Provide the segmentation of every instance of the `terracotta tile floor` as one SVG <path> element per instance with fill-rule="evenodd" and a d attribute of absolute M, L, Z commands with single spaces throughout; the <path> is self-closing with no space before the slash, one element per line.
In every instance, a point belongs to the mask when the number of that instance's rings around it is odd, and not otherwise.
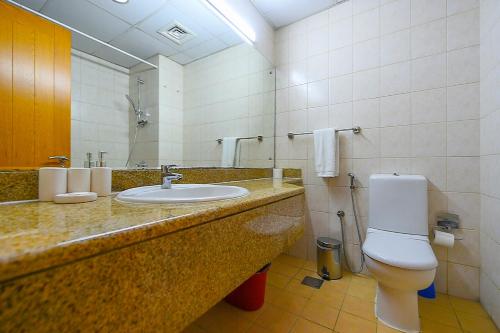
<path fill-rule="evenodd" d="M 315 263 L 289 256 L 283 255 L 275 260 L 268 275 L 265 306 L 254 312 L 242 311 L 222 301 L 216 305 L 184 331 L 184 333 L 223 333 L 227 332 L 238 333 L 344 333 L 399 332 L 378 322 L 374 314 L 374 302 L 376 283 L 372 278 L 360 275 L 355 275 L 345 272 L 341 280 L 325 281 L 319 290 L 300 284 L 305 275 L 316 277 Z M 440 294 L 435 300 L 420 298 L 419 303 L 422 331 L 427 333 L 495 333 L 499 332 L 480 303 Z"/>

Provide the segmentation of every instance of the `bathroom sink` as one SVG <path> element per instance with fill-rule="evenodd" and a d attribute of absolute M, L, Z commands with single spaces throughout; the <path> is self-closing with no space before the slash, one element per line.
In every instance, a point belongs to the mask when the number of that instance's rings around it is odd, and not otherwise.
<path fill-rule="evenodd" d="M 245 188 L 234 186 L 203 184 L 174 184 L 171 189 L 162 189 L 160 185 L 133 188 L 119 193 L 116 198 L 119 201 L 135 203 L 188 203 L 214 201 L 242 197 L 248 195 L 249 191 Z"/>

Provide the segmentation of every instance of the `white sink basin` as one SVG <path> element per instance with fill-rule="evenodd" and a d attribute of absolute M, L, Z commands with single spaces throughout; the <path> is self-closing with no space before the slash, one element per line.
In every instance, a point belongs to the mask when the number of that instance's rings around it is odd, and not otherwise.
<path fill-rule="evenodd" d="M 176 184 L 170 189 L 162 189 L 160 185 L 140 187 L 129 189 L 119 193 L 116 198 L 120 201 L 136 203 L 187 203 L 213 201 L 236 198 L 245 196 L 249 194 L 248 190 L 244 188 L 235 186 L 216 185 L 204 184 Z"/>

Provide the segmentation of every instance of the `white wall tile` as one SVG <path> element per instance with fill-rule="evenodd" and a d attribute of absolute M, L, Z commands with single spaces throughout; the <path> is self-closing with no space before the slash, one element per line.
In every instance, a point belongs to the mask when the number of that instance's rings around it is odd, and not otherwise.
<path fill-rule="evenodd" d="M 435 123 L 431 124 L 412 125 L 412 155 L 416 157 L 433 156 L 445 156 L 446 152 L 446 128 L 444 123 Z"/>
<path fill-rule="evenodd" d="M 349 74 L 353 72 L 353 46 L 348 46 L 339 49 L 333 50 L 330 57 L 331 58 L 330 65 L 330 76 L 335 77 L 344 75 Z"/>
<path fill-rule="evenodd" d="M 353 40 L 355 43 L 374 38 L 379 36 L 379 7 L 362 13 L 354 16 L 353 23 Z"/>
<path fill-rule="evenodd" d="M 328 106 L 324 106 L 322 107 L 317 107 L 309 108 L 307 111 L 307 130 L 310 131 L 327 127 L 329 114 Z"/>
<path fill-rule="evenodd" d="M 307 58 L 307 82 L 311 82 L 329 78 L 329 58 L 328 53 L 325 53 L 314 56 Z"/>
<path fill-rule="evenodd" d="M 397 94 L 406 93 L 410 91 L 410 62 L 403 62 L 385 66 L 380 68 L 380 95 L 385 96 Z"/>
<path fill-rule="evenodd" d="M 411 54 L 412 58 L 418 58 L 441 53 L 445 51 L 446 47 L 446 19 L 441 19 L 417 26 L 411 27 Z"/>
<path fill-rule="evenodd" d="M 480 170 L 479 165 L 479 157 L 447 157 L 447 190 L 457 192 L 479 192 L 479 174 Z"/>
<path fill-rule="evenodd" d="M 378 98 L 355 101 L 353 107 L 353 123 L 363 128 L 372 128 L 380 126 L 380 101 Z"/>
<path fill-rule="evenodd" d="M 387 35 L 381 37 L 381 42 L 380 61 L 382 66 L 398 62 L 405 61 L 409 60 L 410 56 L 410 31 L 407 29 Z"/>
<path fill-rule="evenodd" d="M 379 157 L 380 149 L 380 131 L 377 127 L 373 129 L 364 129 L 361 134 L 354 136 L 353 147 L 353 158 L 370 158 Z"/>
<path fill-rule="evenodd" d="M 289 107 L 291 111 L 295 110 L 304 109 L 307 107 L 307 84 L 303 84 L 298 86 L 290 87 L 289 92 Z"/>
<path fill-rule="evenodd" d="M 417 25 L 429 22 L 446 16 L 446 0 L 411 0 L 411 25 Z"/>
<path fill-rule="evenodd" d="M 332 7 L 328 10 L 330 22 L 336 22 L 342 19 L 352 17 L 353 12 L 353 8 L 352 1 L 346 1 L 342 3 Z"/>
<path fill-rule="evenodd" d="M 449 17 L 447 20 L 447 48 L 450 50 L 467 47 L 479 44 L 479 9 L 477 8 L 467 12 L 462 13 Z"/>
<path fill-rule="evenodd" d="M 353 102 L 346 102 L 348 103 L 343 103 L 331 105 L 329 109 L 329 126 L 336 128 L 347 128 L 353 126 Z"/>
<path fill-rule="evenodd" d="M 414 125 L 411 127 L 412 147 L 412 156 L 418 157 L 429 156 L 446 156 L 446 127 L 445 123 L 431 123 L 429 124 L 424 124 Z"/>
<path fill-rule="evenodd" d="M 471 47 L 448 52 L 447 69 L 447 76 L 448 84 L 451 85 L 475 82 L 479 81 L 479 47 L 475 46 L 476 47 Z"/>
<path fill-rule="evenodd" d="M 350 74 L 330 79 L 330 90 L 331 104 L 335 104 L 348 102 L 352 101 L 353 97 L 353 78 L 352 74 Z"/>
<path fill-rule="evenodd" d="M 308 37 L 308 45 L 307 43 L 308 56 L 319 54 L 329 51 L 329 30 L 328 25 L 320 28 L 309 31 L 307 35 Z"/>
<path fill-rule="evenodd" d="M 410 0 L 396 0 L 398 1 L 393 1 L 381 7 L 380 12 L 380 18 L 381 34 L 383 35 L 405 29 L 410 26 Z"/>
<path fill-rule="evenodd" d="M 481 205 L 480 198 L 479 194 L 474 193 L 470 193 L 449 192 L 447 195 L 448 208 L 449 212 L 459 215 L 460 219 L 460 228 L 479 230 L 480 224 L 480 209 Z"/>
<path fill-rule="evenodd" d="M 376 69 L 368 70 L 360 72 L 354 73 L 353 88 L 353 96 L 354 100 L 373 98 L 378 97 L 380 93 L 380 72 L 378 68 Z"/>
<path fill-rule="evenodd" d="M 437 88 L 445 86 L 446 82 L 446 57 L 443 53 L 438 55 L 430 56 L 413 60 L 411 64 L 412 71 L 411 76 L 411 85 L 413 91 Z"/>
<path fill-rule="evenodd" d="M 377 8 L 380 4 L 380 0 L 352 0 L 353 6 L 353 14 L 355 15 L 362 12 L 375 8 Z"/>
<path fill-rule="evenodd" d="M 406 125 L 410 124 L 410 94 L 399 94 L 390 96 L 382 97 L 380 101 L 380 126 L 384 127 L 387 126 Z"/>
<path fill-rule="evenodd" d="M 330 49 L 336 49 L 341 48 L 352 44 L 353 40 L 353 20 L 351 16 L 349 18 L 338 21 L 334 21 L 331 26 L 330 41 Z"/>
<path fill-rule="evenodd" d="M 447 156 L 479 156 L 479 133 L 480 129 L 478 120 L 463 120 L 465 121 L 447 122 Z"/>
<path fill-rule="evenodd" d="M 448 121 L 464 120 L 471 119 L 477 119 L 479 116 L 479 102 L 480 96 L 478 83 L 473 83 L 471 84 L 460 85 L 448 87 L 447 91 L 447 117 Z"/>
<path fill-rule="evenodd" d="M 380 157 L 410 157 L 411 145 L 410 126 L 397 126 L 395 127 L 389 127 L 381 128 L 380 133 Z"/>
<path fill-rule="evenodd" d="M 354 45 L 353 55 L 354 53 L 353 62 L 353 70 L 356 72 L 380 66 L 380 39 L 376 38 L 374 39 L 368 40 Z"/>
<path fill-rule="evenodd" d="M 444 88 L 425 90 L 411 93 L 411 118 L 413 124 L 438 122 L 442 122 L 446 120 L 446 89 Z"/>
<path fill-rule="evenodd" d="M 479 269 L 476 267 L 472 267 L 458 264 L 448 263 L 448 291 L 451 295 L 468 299 L 477 300 L 479 293 Z"/>
<path fill-rule="evenodd" d="M 480 0 L 454 0 L 452 1 L 448 1 L 447 6 L 447 14 L 449 15 L 453 15 L 462 12 L 467 11 L 471 9 L 479 7 Z"/>
<path fill-rule="evenodd" d="M 328 106 L 329 100 L 329 79 L 324 80 L 312 82 L 307 85 L 307 97 L 308 101 L 307 103 L 308 107 Z"/>
<path fill-rule="evenodd" d="M 290 86 L 300 85 L 306 83 L 307 83 L 307 61 L 304 59 L 302 60 L 290 63 L 288 67 L 289 71 L 288 78 L 289 76 L 289 82 Z"/>

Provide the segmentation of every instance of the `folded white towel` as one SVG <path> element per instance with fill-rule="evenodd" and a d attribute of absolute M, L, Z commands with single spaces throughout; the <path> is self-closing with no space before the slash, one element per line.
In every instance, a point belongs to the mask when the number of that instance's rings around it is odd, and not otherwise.
<path fill-rule="evenodd" d="M 313 130 L 314 139 L 315 167 L 318 177 L 335 177 L 339 175 L 339 146 L 338 133 L 332 128 Z"/>
<path fill-rule="evenodd" d="M 235 165 L 237 158 L 237 149 L 238 141 L 239 141 L 237 137 L 224 137 L 223 140 L 222 145 L 223 145 L 222 149 L 221 166 L 224 167 L 235 167 Z"/>

